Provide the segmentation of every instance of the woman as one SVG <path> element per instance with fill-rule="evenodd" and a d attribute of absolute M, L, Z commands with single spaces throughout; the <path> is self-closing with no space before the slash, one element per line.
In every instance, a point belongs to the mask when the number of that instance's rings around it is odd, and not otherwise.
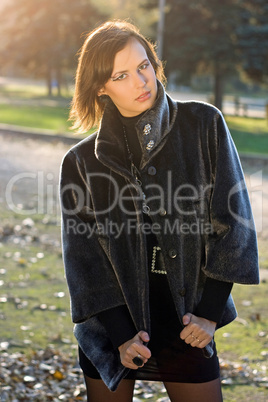
<path fill-rule="evenodd" d="M 83 132 L 100 122 L 99 130 L 71 149 L 63 159 L 61 175 L 62 233 L 64 262 L 71 299 L 72 317 L 79 346 L 79 359 L 86 381 L 88 401 L 131 401 L 135 379 L 163 381 L 172 401 L 222 401 L 217 353 L 213 338 L 215 329 L 227 324 L 237 316 L 231 294 L 232 283 L 258 284 L 258 271 L 256 237 L 249 201 L 237 153 L 221 113 L 213 106 L 198 102 L 176 102 L 166 94 L 162 83 L 164 78 L 163 70 L 152 45 L 129 23 L 116 21 L 105 23 L 88 35 L 82 48 L 77 72 L 75 92 L 70 116 L 75 128 Z"/>

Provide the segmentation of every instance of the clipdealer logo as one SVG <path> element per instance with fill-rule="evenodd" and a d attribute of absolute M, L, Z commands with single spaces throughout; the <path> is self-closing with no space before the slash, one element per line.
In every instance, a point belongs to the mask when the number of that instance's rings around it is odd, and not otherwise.
<path fill-rule="evenodd" d="M 7 184 L 5 191 L 5 199 L 9 210 L 21 215 L 45 214 L 50 215 L 57 216 L 57 222 L 60 223 L 61 212 L 67 213 L 70 216 L 75 216 L 82 208 L 87 209 L 92 212 L 92 206 L 89 192 L 84 192 L 78 185 L 72 184 L 65 186 L 61 189 L 61 197 L 69 191 L 75 192 L 77 202 L 74 209 L 64 209 L 64 205 L 61 210 L 58 197 L 59 191 L 59 187 L 57 181 L 52 173 L 46 173 L 42 171 L 34 172 L 24 172 L 14 175 Z M 235 185 L 229 190 L 227 207 L 230 214 L 237 222 L 248 228 L 261 232 L 263 228 L 263 174 L 261 169 L 257 172 L 252 174 L 247 177 L 247 189 L 243 180 Z M 167 172 L 167 185 L 165 190 L 160 186 L 156 184 L 151 184 L 144 188 L 154 194 L 146 202 L 158 202 L 159 208 L 151 211 L 151 215 L 156 214 L 164 207 L 167 209 L 167 213 L 171 214 L 174 209 L 180 214 L 187 215 L 195 215 L 196 211 L 193 207 L 189 209 L 183 207 L 182 205 L 188 202 L 192 205 L 198 201 L 200 215 L 204 214 L 206 195 L 214 190 L 211 185 L 204 187 L 197 188 L 187 183 L 180 186 L 172 192 L 172 172 Z M 89 186 L 91 181 L 99 178 L 108 180 L 107 185 L 112 187 L 113 191 L 113 197 L 110 203 L 105 210 L 94 211 L 95 215 L 108 213 L 116 207 L 120 207 L 121 211 L 131 217 L 136 215 L 136 211 L 130 210 L 127 207 L 130 200 L 136 203 L 141 203 L 143 196 L 142 192 L 140 188 L 136 188 L 136 193 L 133 192 L 133 186 L 129 184 L 120 189 L 115 179 L 108 175 L 90 174 L 87 178 Z M 24 209 L 19 203 L 16 203 L 16 191 L 18 187 L 23 187 L 26 181 L 31 187 L 35 198 L 33 206 Z M 254 220 L 247 214 L 246 210 L 240 209 L 233 205 L 234 196 L 248 191 L 254 218 Z M 181 226 L 180 230 L 188 230 Z M 109 188 L 105 186 L 104 192 Z M 117 233 L 121 231 L 117 227 Z M 183 195 L 186 191 L 187 195 Z"/>
<path fill-rule="evenodd" d="M 113 237 L 117 239 L 123 234 L 124 236 L 134 234 L 136 235 L 140 233 L 146 235 L 153 234 L 157 236 L 161 234 L 168 235 L 168 234 L 175 235 L 207 235 L 213 233 L 213 228 L 211 224 L 203 219 L 198 219 L 193 223 L 182 222 L 178 219 L 176 219 L 171 222 L 168 218 L 164 219 L 163 224 L 155 222 L 151 224 L 147 222 L 143 223 L 137 223 L 136 219 L 126 219 L 126 221 L 119 224 L 117 222 L 113 222 L 107 218 L 101 223 L 91 223 L 78 221 L 73 218 L 67 218 L 65 225 L 65 233 L 68 235 L 82 235 L 89 239 L 96 235 L 99 236 L 104 236 Z"/>

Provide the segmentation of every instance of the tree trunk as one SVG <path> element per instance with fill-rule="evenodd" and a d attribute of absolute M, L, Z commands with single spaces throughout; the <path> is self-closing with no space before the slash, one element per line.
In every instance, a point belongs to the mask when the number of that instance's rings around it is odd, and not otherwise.
<path fill-rule="evenodd" d="M 52 71 L 49 65 L 47 68 L 47 84 L 48 96 L 52 96 Z"/>
<path fill-rule="evenodd" d="M 222 110 L 223 102 L 223 84 L 224 82 L 223 75 L 219 66 L 217 62 L 216 62 L 214 66 L 214 104 L 218 109 Z"/>
<path fill-rule="evenodd" d="M 57 90 L 57 96 L 61 96 L 62 80 L 62 75 L 61 68 L 59 65 L 56 69 L 56 74 Z"/>

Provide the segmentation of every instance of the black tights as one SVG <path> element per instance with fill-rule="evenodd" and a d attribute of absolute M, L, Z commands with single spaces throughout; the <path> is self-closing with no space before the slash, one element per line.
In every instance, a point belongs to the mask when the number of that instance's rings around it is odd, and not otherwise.
<path fill-rule="evenodd" d="M 210 382 L 200 383 L 186 383 L 164 382 L 164 384 L 171 402 L 222 402 L 221 384 L 219 378 Z M 115 392 L 110 392 L 102 380 L 96 379 L 92 379 L 84 375 L 87 391 L 87 402 L 131 402 L 133 397 L 133 393 L 135 382 L 135 380 L 130 380 L 126 379 L 122 380 Z"/>

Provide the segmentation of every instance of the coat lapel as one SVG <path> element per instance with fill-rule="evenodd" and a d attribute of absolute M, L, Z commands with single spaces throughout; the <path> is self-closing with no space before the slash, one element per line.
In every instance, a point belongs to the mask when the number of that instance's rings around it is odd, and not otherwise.
<path fill-rule="evenodd" d="M 177 115 L 177 103 L 166 94 L 162 85 L 158 80 L 158 95 L 154 107 L 145 112 L 136 125 L 138 137 L 141 145 L 142 153 L 142 157 L 140 167 L 141 170 L 150 162 L 151 158 L 159 152 L 165 144 L 167 137 L 173 126 Z M 97 135 L 95 150 L 96 157 L 107 167 L 133 181 L 133 178 L 129 170 L 123 135 L 122 125 L 118 117 L 118 109 L 108 97 L 100 128 Z"/>

